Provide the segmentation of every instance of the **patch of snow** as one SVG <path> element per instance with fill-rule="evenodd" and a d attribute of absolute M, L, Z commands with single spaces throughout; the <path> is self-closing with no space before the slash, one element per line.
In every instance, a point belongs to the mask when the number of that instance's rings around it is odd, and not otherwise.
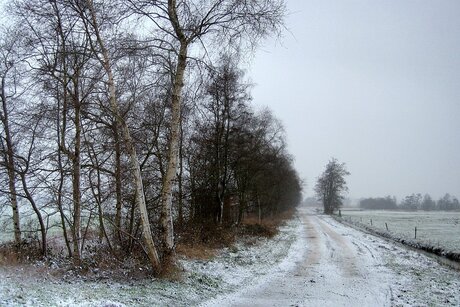
<path fill-rule="evenodd" d="M 361 244 L 373 254 L 376 259 L 375 265 L 378 271 L 380 267 L 389 273 L 387 282 L 391 288 L 391 302 L 393 306 L 460 306 L 460 272 L 438 262 L 437 260 L 426 255 L 393 242 L 340 224 L 334 220 L 329 219 L 330 223 L 336 225 L 342 229 L 346 235 L 351 237 L 357 244 Z"/>
<path fill-rule="evenodd" d="M 288 273 L 294 269 L 299 261 L 304 257 L 307 248 L 305 248 L 307 241 L 303 225 L 304 224 L 298 223 L 295 227 L 290 226 L 281 229 L 280 232 L 286 232 L 277 238 L 277 240 L 286 240 L 285 236 L 288 232 L 295 237 L 295 240 L 291 243 L 286 256 L 279 263 L 271 264 L 278 259 L 268 259 L 251 268 L 252 270 L 248 272 L 245 272 L 246 278 L 242 280 L 238 283 L 239 287 L 232 294 L 224 293 L 213 299 L 203 303 L 199 306 L 224 306 L 231 305 L 233 301 L 240 297 L 257 290 L 271 280 L 275 279 Z M 278 244 L 274 240 L 272 248 L 287 248 L 282 245 Z M 270 258 L 271 254 L 262 253 L 265 257 Z M 262 252 L 261 248 L 259 248 L 257 252 L 258 253 Z M 242 272 L 235 274 L 237 277 Z M 267 266 L 263 264 L 269 263 L 270 265 Z M 224 274 L 228 274 L 228 272 L 224 272 Z"/>

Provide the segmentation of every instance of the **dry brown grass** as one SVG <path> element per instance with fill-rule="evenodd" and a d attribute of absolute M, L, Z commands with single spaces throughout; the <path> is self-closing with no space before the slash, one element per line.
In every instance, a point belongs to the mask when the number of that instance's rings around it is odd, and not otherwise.
<path fill-rule="evenodd" d="M 180 242 L 182 243 L 177 244 L 176 249 L 177 254 L 182 255 L 188 258 L 193 259 L 204 260 L 208 260 L 214 257 L 216 253 L 216 249 L 201 243 L 189 244 L 191 243 Z"/>
<path fill-rule="evenodd" d="M 286 220 L 291 219 L 295 213 L 295 209 L 291 209 L 275 215 L 269 217 L 265 217 L 259 221 L 257 214 L 252 214 L 248 215 L 244 218 L 240 232 L 241 234 L 246 235 L 258 237 L 265 237 L 270 238 L 274 236 L 278 233 L 278 227 L 283 224 Z"/>
<path fill-rule="evenodd" d="M 277 227 L 284 223 L 285 221 L 291 219 L 294 215 L 295 213 L 295 209 L 291 209 L 282 212 L 275 215 L 262 218 L 259 224 L 259 221 L 257 214 L 249 214 L 244 218 L 242 223 L 245 224 L 251 225 L 252 224 L 258 224 L 269 226 L 273 226 Z"/>
<path fill-rule="evenodd" d="M 217 226 L 211 223 L 207 225 L 188 224 L 188 227 L 184 227 L 179 235 L 180 239 L 176 247 L 176 253 L 191 259 L 209 260 L 215 256 L 217 251 L 224 247 L 232 246 L 235 242 L 238 235 L 244 235 L 246 242 L 255 242 L 258 237 L 265 237 L 270 238 L 274 236 L 278 233 L 278 227 L 283 224 L 286 220 L 291 219 L 295 213 L 294 209 L 269 217 L 264 218 L 259 222 L 258 215 L 247 215 L 238 227 L 226 226 Z M 251 241 L 251 237 L 255 239 Z"/>
<path fill-rule="evenodd" d="M 44 258 L 37 242 L 33 241 L 29 241 L 23 240 L 20 246 L 18 246 L 12 242 L 5 243 L 0 245 L 0 265 L 10 265 L 12 266 L 26 263 L 30 263 L 36 260 Z"/>
<path fill-rule="evenodd" d="M 189 225 L 186 232 L 184 229 L 179 236 L 180 239 L 176 247 L 177 254 L 193 259 L 208 260 L 214 257 L 218 249 L 219 249 L 233 245 L 236 239 L 236 233 L 235 228 L 208 224 L 209 225 Z"/>
<path fill-rule="evenodd" d="M 0 248 L 0 266 L 4 266 L 11 265 L 13 266 L 19 264 L 19 258 L 18 254 L 14 249 L 10 248 L 7 248 L 3 246 L 1 247 Z"/>

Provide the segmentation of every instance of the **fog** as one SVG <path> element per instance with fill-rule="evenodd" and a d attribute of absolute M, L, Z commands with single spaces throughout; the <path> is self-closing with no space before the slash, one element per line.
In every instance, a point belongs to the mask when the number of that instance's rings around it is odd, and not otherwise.
<path fill-rule="evenodd" d="M 286 21 L 288 29 L 280 40 L 266 43 L 256 54 L 249 75 L 256 85 L 253 94 L 255 104 L 270 107 L 283 122 L 287 133 L 289 150 L 293 154 L 298 171 L 306 183 L 305 195 L 312 195 L 316 178 L 332 156 L 346 163 L 351 174 L 348 179 L 351 197 L 362 197 L 394 195 L 399 199 L 411 193 L 429 193 L 437 199 L 447 192 L 460 196 L 460 60 L 460 1 L 367 1 L 321 0 L 315 1 L 287 0 L 289 15 Z"/>

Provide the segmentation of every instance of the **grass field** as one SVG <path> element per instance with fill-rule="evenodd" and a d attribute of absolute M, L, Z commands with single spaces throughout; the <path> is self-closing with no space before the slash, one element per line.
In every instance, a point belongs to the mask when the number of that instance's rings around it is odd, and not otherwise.
<path fill-rule="evenodd" d="M 443 249 L 455 252 L 460 253 L 460 212 L 448 212 L 438 211 L 432 212 L 418 211 L 414 212 L 392 211 L 370 211 L 366 210 L 362 211 L 343 210 L 342 215 L 345 219 L 364 224 L 371 225 L 376 228 L 386 231 L 388 225 L 388 231 L 398 237 L 410 239 L 415 239 L 415 228 L 417 228 L 417 236 L 416 241 L 438 247 L 442 247 Z"/>
<path fill-rule="evenodd" d="M 21 211 L 21 218 L 20 222 L 22 235 L 22 238 L 25 239 L 30 236 L 38 238 L 40 237 L 38 221 L 33 211 L 22 209 Z M 3 210 L 0 215 L 0 244 L 14 240 L 14 235 L 11 211 Z M 48 228 L 47 231 L 47 236 L 48 240 L 62 235 L 62 231 L 60 217 L 61 216 L 57 213 L 47 216 L 46 211 L 42 210 L 43 219 Z M 87 219 L 90 214 L 86 211 L 82 211 L 82 227 L 86 227 Z M 95 219 L 93 214 L 92 220 L 94 223 Z M 69 217 L 70 213 L 68 213 Z"/>

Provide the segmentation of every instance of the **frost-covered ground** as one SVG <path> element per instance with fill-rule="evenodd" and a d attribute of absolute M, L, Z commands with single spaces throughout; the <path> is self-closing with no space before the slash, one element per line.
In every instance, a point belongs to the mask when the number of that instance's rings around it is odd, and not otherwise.
<path fill-rule="evenodd" d="M 230 248 L 223 249 L 212 261 L 188 260 L 182 259 L 181 263 L 185 270 L 182 281 L 167 281 L 155 279 L 127 282 L 114 282 L 108 278 L 97 281 L 89 281 L 67 274 L 68 278 L 58 278 L 51 276 L 49 269 L 45 267 L 35 266 L 31 268 L 0 268 L 0 306 L 163 306 L 185 306 L 196 305 L 213 297 L 229 293 L 239 288 L 260 280 L 278 270 L 288 268 L 294 264 L 296 257 L 301 257 L 304 244 L 302 235 L 302 225 L 298 219 L 294 219 L 279 229 L 279 234 L 272 239 L 260 239 L 255 242 L 242 241 Z"/>
<path fill-rule="evenodd" d="M 181 260 L 185 271 L 183 280 L 175 282 L 152 279 L 138 281 L 114 282 L 109 278 L 96 281 L 89 281 L 76 277 L 65 279 L 51 276 L 46 267 L 37 267 L 33 270 L 22 268 L 0 268 L 0 306 L 192 306 L 196 305 L 217 306 L 284 306 L 288 305 L 307 306 L 460 306 L 460 272 L 437 264 L 436 260 L 385 240 L 343 225 L 325 216 L 317 217 L 301 209 L 297 218 L 287 223 L 276 237 L 270 240 L 260 240 L 254 244 L 240 242 L 234 247 L 225 249 L 211 261 Z"/>
<path fill-rule="evenodd" d="M 362 211 L 349 211 L 343 210 L 342 213 L 344 219 L 364 224 L 370 226 L 372 219 L 372 226 L 382 231 L 386 231 L 385 223 L 387 224 L 390 234 L 399 237 L 407 239 L 414 240 L 415 234 L 415 227 L 417 227 L 417 238 L 415 241 L 437 247 L 440 247 L 446 250 L 460 253 L 460 212 L 432 211 L 413 211 L 409 212 L 399 211 L 379 211 L 364 210 Z"/>
<path fill-rule="evenodd" d="M 282 270 L 268 278 L 249 287 L 244 287 L 234 293 L 209 302 L 208 306 L 410 306 L 460 306 L 460 272 L 451 269 L 439 264 L 433 259 L 390 242 L 343 225 L 326 216 L 315 216 L 301 209 L 300 214 L 307 243 L 305 247 L 306 252 L 294 266 L 287 270 Z"/>

